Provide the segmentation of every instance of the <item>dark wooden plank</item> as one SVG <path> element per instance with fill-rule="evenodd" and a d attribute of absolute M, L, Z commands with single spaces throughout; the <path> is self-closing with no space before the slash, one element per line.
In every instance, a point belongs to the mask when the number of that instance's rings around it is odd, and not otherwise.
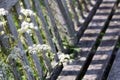
<path fill-rule="evenodd" d="M 19 1 L 17 0 L 0 0 L 0 8 L 5 8 L 6 10 L 10 10 L 12 7 L 13 6 Z"/>
<path fill-rule="evenodd" d="M 113 9 L 115 2 L 118 0 L 103 0 L 103 1 L 97 11 L 95 15 L 90 23 L 88 27 L 84 33 L 84 34 L 81 38 L 79 42 L 79 45 L 78 45 L 80 48 L 81 52 L 79 56 L 79 59 L 75 60 L 71 63 L 63 68 L 63 70 L 60 76 L 59 77 L 60 80 L 64 80 L 67 79 L 71 80 L 75 80 L 79 74 L 81 75 L 84 65 L 85 66 L 87 58 L 89 57 L 91 52 L 93 49 L 97 39 L 98 39 L 98 38 L 100 34 L 100 33 L 104 27 L 105 23 L 106 25 L 107 20 L 111 14 L 112 12 L 112 7 Z M 100 19 L 99 20 L 99 21 L 96 20 Z M 99 14 L 101 15 L 98 15 Z"/>
<path fill-rule="evenodd" d="M 111 59 L 114 52 L 115 47 L 117 42 L 119 38 L 120 26 L 120 4 L 119 6 L 119 10 L 116 11 L 112 19 L 106 32 L 100 44 L 100 45 L 97 50 L 93 58 L 91 63 L 90 64 L 84 77 L 83 76 L 83 80 L 91 79 L 94 80 L 102 80 L 104 78 L 104 74 L 109 64 Z"/>
<path fill-rule="evenodd" d="M 107 80 L 119 80 L 120 78 L 120 49 L 119 49 L 116 56 L 115 60 L 112 67 Z"/>

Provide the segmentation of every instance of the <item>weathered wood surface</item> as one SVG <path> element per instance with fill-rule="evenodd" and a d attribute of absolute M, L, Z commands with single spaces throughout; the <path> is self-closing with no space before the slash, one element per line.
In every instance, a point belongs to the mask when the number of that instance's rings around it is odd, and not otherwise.
<path fill-rule="evenodd" d="M 64 68 L 58 79 L 63 80 L 67 79 L 72 80 L 79 79 L 78 75 L 81 75 L 83 71 L 87 61 L 89 62 L 88 60 L 90 55 L 91 55 L 93 51 L 94 54 L 94 47 L 96 44 L 98 39 L 99 39 L 101 32 L 102 34 L 103 29 L 107 28 L 107 24 L 110 22 L 108 22 L 114 11 L 113 9 L 114 5 L 117 0 L 97 0 L 95 6 L 92 10 L 84 23 L 80 29 L 78 33 L 78 38 L 80 38 L 80 40 L 78 42 L 78 47 L 80 47 L 81 51 L 82 52 L 78 55 L 78 59 L 75 60 L 71 63 L 66 66 Z M 85 75 L 83 79 L 92 79 L 90 73 L 91 74 L 95 73 L 95 75 L 93 77 L 93 79 L 96 79 L 96 75 L 97 75 L 97 79 L 102 79 L 103 75 L 110 60 L 116 44 L 118 39 L 119 38 L 117 33 L 119 33 L 120 31 L 120 26 L 118 18 L 120 18 L 119 17 L 115 15 L 113 18 L 113 19 L 110 24 L 110 26 L 107 30 L 105 36 L 104 36 L 100 45 L 97 50 L 89 67 L 88 66 L 88 70 Z M 33 0 L 35 8 L 37 12 L 36 12 L 39 17 L 39 19 L 41 19 L 43 29 L 46 33 L 46 36 L 49 43 L 52 49 L 53 53 L 55 53 L 56 62 L 58 59 L 58 57 L 56 49 L 53 41 L 52 40 L 51 34 L 49 30 L 48 25 L 45 19 L 41 6 L 39 5 L 40 1 L 38 0 Z M 76 41 L 75 35 L 74 24 L 75 23 L 73 23 L 69 13 L 68 8 L 66 4 L 65 0 L 59 1 L 61 0 L 55 0 L 58 4 L 59 7 L 61 11 L 65 21 L 67 25 L 66 29 L 68 29 L 68 33 L 71 39 L 74 37 Z M 64 51 L 63 45 L 62 45 L 60 36 L 58 33 L 57 27 L 55 21 L 55 20 L 48 4 L 49 0 L 45 0 L 44 3 L 46 4 L 44 4 L 48 12 L 48 15 L 51 21 L 53 36 L 57 38 L 58 40 L 57 44 L 59 44 L 57 47 L 61 50 L 59 51 Z M 18 2 L 18 0 L 0 0 L 0 8 L 4 8 L 8 10 L 9 10 L 15 5 L 16 10 L 14 11 L 17 11 L 17 15 L 19 15 L 21 10 L 20 5 Z M 7 22 L 10 33 L 14 36 L 14 40 L 17 40 L 18 36 L 17 30 L 12 17 L 13 14 L 9 13 L 8 14 L 6 17 Z M 39 61 L 39 58 L 37 54 L 35 53 L 31 53 L 33 61 L 38 73 L 39 79 L 42 79 L 44 74 L 42 69 L 41 64 Z M 41 35 L 40 37 L 41 32 L 39 30 L 35 30 L 36 33 L 34 37 L 38 45 L 39 44 L 43 44 L 43 41 Z M 21 58 L 21 62 L 23 66 L 29 66 L 29 63 L 27 58 L 25 52 L 20 54 Z M 79 24 L 79 20 L 78 19 L 77 14 L 74 8 L 75 8 L 72 2 L 73 2 L 73 0 L 69 0 L 71 1 L 69 3 L 72 9 L 75 20 L 77 25 Z M 26 42 L 28 46 L 32 46 L 33 44 L 32 38 L 31 38 L 29 34 L 25 33 L 24 36 L 25 37 L 27 42 Z M 51 64 L 50 62 L 46 56 L 45 52 L 43 52 L 43 56 L 46 62 L 46 64 L 51 73 L 52 70 Z M 32 7 L 29 1 L 30 0 L 23 0 L 24 6 L 26 8 L 32 10 Z M 32 73 L 26 70 L 25 70 L 28 80 L 34 80 L 34 77 Z M 53 78 L 55 79 L 59 76 L 55 73 L 57 70 L 59 75 L 60 71 L 63 67 L 63 66 L 52 73 L 51 76 L 52 80 Z M 38 24 L 34 16 L 30 16 L 32 22 L 37 26 L 38 26 Z M 17 75 L 17 67 L 16 67 L 12 69 L 16 71 L 13 73 L 17 76 L 14 76 L 19 79 L 21 79 L 22 78 L 18 78 L 19 74 L 19 72 Z M 17 47 L 22 48 L 20 49 L 24 50 L 23 46 L 20 40 L 18 43 Z M 2 44 L 5 46 L 6 43 L 2 40 Z M 73 40 L 72 44 L 74 44 L 77 42 Z M 15 64 L 17 63 L 13 62 L 15 66 L 17 65 Z M 100 68 L 100 69 L 96 71 L 96 69 Z M 19 25 L 20 25 L 22 21 L 21 20 Z M 96 65 L 92 65 L 95 64 L 96 62 Z M 80 2 L 78 0 L 76 1 Z M 117 15 L 119 13 L 118 11 Z M 1 27 L 0 30 L 2 30 Z M 114 20 L 115 17 L 115 22 Z M 100 75 L 98 74 L 101 73 Z M 100 8 L 99 6 L 100 4 Z M 94 18 L 93 16 L 94 14 Z M 90 25 L 89 23 L 90 21 Z M 0 41 L 1 43 L 1 39 Z"/>
<path fill-rule="evenodd" d="M 58 48 L 59 51 L 64 52 L 64 50 L 61 37 L 60 36 L 57 26 L 55 22 L 55 19 L 53 15 L 52 10 L 49 5 L 49 1 L 48 0 L 44 0 L 44 3 L 46 7 L 48 14 L 50 18 L 52 31 L 54 36 L 56 39 L 56 44 Z"/>
<path fill-rule="evenodd" d="M 2 49 L 5 54 L 5 55 L 9 55 L 10 51 L 9 50 L 11 46 L 8 39 L 4 37 L 7 36 L 6 33 L 3 34 L 0 34 L 0 48 L 2 48 Z M 18 73 L 18 68 L 16 64 L 16 61 L 14 59 L 10 58 L 9 57 L 8 64 L 10 64 L 11 70 L 13 72 L 15 80 L 16 79 L 17 80 L 21 80 L 20 73 Z M 0 25 L 0 32 L 2 31 L 6 32 L 5 31 L 4 29 L 5 29 L 4 26 L 5 25 Z M 1 69 L 0 72 L 1 72 L 3 73 L 0 73 L 0 75 L 4 75 L 3 72 Z M 3 79 L 1 77 L 3 76 L 0 76 L 0 79 Z M 12 65 L 11 66 L 11 64 L 12 64 Z"/>
<path fill-rule="evenodd" d="M 43 44 L 43 41 L 41 36 L 41 32 L 39 30 L 35 30 L 36 34 L 37 35 L 33 37 L 35 37 L 35 40 L 39 40 L 37 42 L 41 44 Z M 28 0 L 23 0 L 24 3 L 26 8 L 32 10 L 32 6 L 30 5 L 30 1 Z M 38 27 L 38 25 L 35 19 L 35 16 L 30 16 L 31 20 L 34 24 L 34 25 Z M 18 8 L 20 7 L 19 5 Z M 16 6 L 17 6 L 17 5 L 16 4 Z"/>
<path fill-rule="evenodd" d="M 61 0 L 55 0 L 62 14 L 63 18 L 64 19 L 67 26 L 66 28 L 68 35 L 70 38 L 69 43 L 70 41 L 70 44 L 74 45 L 76 42 L 76 38 L 75 33 L 74 24 L 70 17 L 70 15 L 68 11 L 68 7 L 67 9 L 66 5 L 67 7 L 66 2 L 67 1 L 63 0 L 59 1 Z"/>
<path fill-rule="evenodd" d="M 120 24 L 120 18 L 119 20 L 120 16 L 120 4 L 119 6 L 119 10 L 116 11 L 109 25 L 109 27 L 108 27 L 106 32 L 96 52 L 93 58 L 91 63 L 90 64 L 84 77 L 83 76 L 83 80 L 91 79 L 94 80 L 100 80 L 104 79 L 104 74 L 109 64 L 111 59 L 112 59 L 114 52 L 114 50 L 118 40 L 119 40 Z"/>
<path fill-rule="evenodd" d="M 31 52 L 31 55 L 33 59 L 34 63 L 34 64 L 36 67 L 39 77 L 39 79 L 42 79 L 44 74 L 43 73 L 43 72 L 40 61 L 39 60 L 38 56 L 36 52 Z M 33 44 L 33 43 L 32 39 L 28 33 L 25 33 L 24 36 L 26 40 L 27 46 L 32 46 Z M 16 9 L 18 16 L 20 13 L 21 8 L 19 7 L 16 8 L 20 10 L 18 12 Z M 29 6 L 29 2 L 30 1 L 26 2 L 28 3 L 26 6 Z M 34 19 L 33 18 L 35 17 L 32 17 L 33 21 Z M 18 3 L 17 5 L 19 5 Z M 20 22 L 22 22 L 21 20 Z M 35 25 L 35 22 L 34 23 Z M 27 1 L 27 0 L 26 0 L 26 1 Z"/>
<path fill-rule="evenodd" d="M 73 0 L 69 0 L 69 3 L 74 16 L 75 22 L 77 27 L 81 27 L 80 26 L 79 18 L 75 9 L 74 2 Z M 80 5 L 80 4 L 79 3 L 79 5 Z"/>
<path fill-rule="evenodd" d="M 50 61 L 46 55 L 46 51 L 44 51 L 42 52 L 45 62 L 46 66 L 49 70 L 50 72 L 52 69 L 52 67 Z M 34 37 L 35 37 L 35 41 L 39 44 L 43 44 L 43 41 L 41 36 L 40 35 L 40 31 L 39 30 L 35 30 L 36 34 Z M 18 2 L 15 6 L 16 12 L 18 16 L 22 14 L 20 12 L 21 8 L 19 3 Z M 30 36 L 31 35 L 25 34 L 24 37 L 26 35 L 27 38 L 25 38 L 28 40 L 28 44 L 30 44 L 27 46 L 32 46 L 33 44 L 32 40 Z M 30 16 L 32 20 L 32 21 L 35 25 L 36 26 L 38 27 L 37 22 L 36 24 L 35 17 L 34 16 Z M 25 4 L 28 9 L 31 9 L 30 6 L 29 2 L 27 2 L 29 0 L 26 0 L 26 3 L 27 4 Z M 19 24 L 21 24 L 21 23 L 23 20 L 19 21 L 20 23 Z M 35 64 L 39 66 L 40 62 L 39 64 Z M 28 36 L 29 37 L 27 37 L 27 36 Z M 37 56 L 36 55 L 36 57 L 37 57 Z M 39 69 L 39 71 L 40 71 L 40 70 Z"/>
<path fill-rule="evenodd" d="M 59 60 L 55 46 L 52 40 L 52 39 L 48 26 L 44 16 L 40 5 L 39 6 L 40 1 L 38 0 L 34 0 L 35 6 L 37 12 L 36 12 L 42 23 L 42 26 L 45 32 L 45 34 L 47 38 L 48 41 L 53 53 L 55 54 L 55 60 L 58 61 Z"/>
<path fill-rule="evenodd" d="M 93 51 L 95 44 L 96 43 L 98 38 L 99 38 L 101 31 L 107 26 L 104 26 L 108 20 L 110 16 L 111 14 L 112 16 L 112 7 L 113 9 L 115 2 L 118 0 L 103 0 L 103 1 L 100 6 L 97 10 L 97 11 L 93 18 L 88 26 L 88 27 L 85 31 L 83 36 L 81 38 L 78 44 L 80 44 L 77 46 L 79 46 L 81 51 L 79 57 L 79 59 L 75 60 L 70 64 L 64 67 L 62 72 L 58 79 L 63 80 L 67 79 L 72 80 L 74 80 L 78 77 L 75 75 L 79 75 L 81 76 L 83 68 L 84 68 L 87 60 L 91 54 L 92 50 Z M 99 14 L 101 15 L 98 15 Z M 97 21 L 98 20 L 100 21 Z"/>
<path fill-rule="evenodd" d="M 107 80 L 119 80 L 120 78 L 120 49 L 119 49 L 116 56 L 115 60 L 111 69 L 108 77 Z"/>
<path fill-rule="evenodd" d="M 9 12 L 6 17 L 8 24 L 9 27 L 8 28 L 13 36 L 14 36 L 14 40 L 17 40 L 18 38 L 18 34 L 17 29 L 12 18 L 12 16 Z M 23 51 L 20 53 L 21 64 L 22 62 L 23 67 L 28 66 L 29 66 L 29 63 L 25 52 L 21 41 L 19 39 L 17 46 L 18 47 Z M 25 70 L 27 77 L 28 80 L 34 80 L 33 74 L 27 70 Z"/>
<path fill-rule="evenodd" d="M 80 16 L 83 18 L 84 18 L 84 14 L 82 10 L 83 10 L 82 7 L 83 9 L 81 2 L 78 0 L 76 0 L 79 12 Z"/>
<path fill-rule="evenodd" d="M 77 35 L 78 41 L 79 43 L 79 40 L 83 34 L 85 30 L 88 26 L 91 20 L 95 14 L 98 8 L 102 1 L 103 0 L 97 0 L 94 6 L 89 14 L 83 23 L 81 27 L 78 31 Z M 78 1 L 79 0 L 77 0 L 77 1 Z M 80 12 L 81 12 L 81 11 L 80 10 Z"/>
<path fill-rule="evenodd" d="M 0 0 L 0 8 L 5 8 L 6 10 L 10 10 L 18 1 L 19 0 Z"/>

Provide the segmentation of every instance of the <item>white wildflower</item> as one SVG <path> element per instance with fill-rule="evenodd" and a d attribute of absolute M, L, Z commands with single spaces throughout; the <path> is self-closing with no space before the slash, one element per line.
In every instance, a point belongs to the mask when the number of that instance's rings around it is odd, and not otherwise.
<path fill-rule="evenodd" d="M 3 8 L 0 8 L 0 16 L 3 16 L 8 14 L 8 11 Z"/>
<path fill-rule="evenodd" d="M 50 46 L 49 46 L 45 44 L 40 45 L 40 44 L 36 46 L 38 50 L 38 51 L 45 50 L 51 50 Z"/>
<path fill-rule="evenodd" d="M 62 62 L 67 62 L 65 61 L 70 59 L 70 58 L 68 54 L 63 54 L 65 53 L 58 52 L 59 58 L 61 63 Z"/>
<path fill-rule="evenodd" d="M 28 9 L 21 9 L 21 11 L 20 12 L 26 16 L 30 16 L 35 14 L 34 13 L 32 10 Z"/>
<path fill-rule="evenodd" d="M 32 46 L 29 46 L 28 49 L 31 50 L 32 48 Z"/>
<path fill-rule="evenodd" d="M 32 53 L 37 51 L 38 52 L 42 51 L 43 50 L 51 50 L 50 46 L 49 46 L 45 44 L 40 45 L 42 44 L 35 45 L 37 44 L 33 44 L 33 45 L 28 47 L 29 54 L 30 53 Z"/>
<path fill-rule="evenodd" d="M 23 6 L 23 4 L 24 3 L 20 2 L 20 6 Z"/>
<path fill-rule="evenodd" d="M 4 31 L 0 31 L 0 35 L 2 35 L 6 33 Z"/>
<path fill-rule="evenodd" d="M 22 28 L 27 29 L 29 27 L 29 23 L 25 21 L 23 21 L 21 25 Z"/>
<path fill-rule="evenodd" d="M 37 47 L 41 47 L 41 44 L 38 44 Z"/>
<path fill-rule="evenodd" d="M 51 50 L 50 46 L 49 46 L 45 44 L 42 45 L 42 50 Z"/>
<path fill-rule="evenodd" d="M 32 34 L 32 30 L 30 29 L 29 28 L 26 32 L 31 35 Z"/>
<path fill-rule="evenodd" d="M 36 46 L 36 44 L 33 44 L 33 48 L 37 47 Z"/>
<path fill-rule="evenodd" d="M 36 26 L 35 25 L 34 30 L 38 30 L 38 27 Z"/>
<path fill-rule="evenodd" d="M 30 28 L 34 28 L 34 24 L 33 23 L 29 23 Z"/>
<path fill-rule="evenodd" d="M 32 46 L 29 46 L 28 49 L 29 53 L 33 53 L 35 50 L 36 49 Z"/>
<path fill-rule="evenodd" d="M 23 21 L 21 25 L 21 28 L 17 30 L 19 31 L 17 32 L 23 33 L 28 32 L 26 33 L 31 34 L 32 32 L 32 30 L 37 30 L 38 29 L 37 26 L 36 27 L 33 23 L 29 23 L 25 21 Z"/>
<path fill-rule="evenodd" d="M 0 22 L 0 27 L 4 26 L 6 22 L 5 20 L 4 22 Z"/>
<path fill-rule="evenodd" d="M 30 22 L 29 27 L 34 30 L 38 30 L 38 27 L 36 26 L 32 23 L 31 24 Z"/>

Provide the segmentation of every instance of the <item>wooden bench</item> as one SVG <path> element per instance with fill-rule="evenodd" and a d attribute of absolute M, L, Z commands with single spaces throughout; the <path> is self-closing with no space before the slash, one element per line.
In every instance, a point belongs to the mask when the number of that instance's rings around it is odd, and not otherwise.
<path fill-rule="evenodd" d="M 59 65 L 62 66 L 58 69 L 56 69 L 57 66 L 58 68 L 58 65 L 55 67 L 59 60 L 59 55 L 56 53 L 60 52 L 62 52 L 61 53 L 65 51 L 66 47 L 65 48 L 61 40 L 64 40 L 62 35 L 58 34 L 64 32 L 65 35 L 63 36 L 67 37 L 68 42 L 70 45 L 74 45 L 74 40 L 78 40 L 74 38 L 76 38 L 76 33 L 74 28 L 75 26 L 74 24 L 75 20 L 77 20 L 79 22 L 77 18 L 79 17 L 75 11 L 75 7 L 78 7 L 76 6 L 81 4 L 79 3 L 76 4 L 78 5 L 73 5 L 75 4 L 71 3 L 72 1 L 68 3 L 67 4 L 65 0 L 11 0 L 0 0 L 0 8 L 7 10 L 9 12 L 1 17 L 4 19 L 0 19 L 0 23 L 1 22 L 5 20 L 6 21 L 5 25 L 7 26 L 1 25 L 0 26 L 0 48 L 5 49 L 4 52 L 6 57 L 8 57 L 8 63 L 10 66 L 13 73 L 14 77 L 16 80 L 20 80 L 23 78 L 22 76 L 29 80 L 42 79 L 47 76 L 50 76 L 51 79 L 55 79 L 57 78 L 56 73 L 59 74 L 63 66 L 64 65 Z M 55 59 L 55 60 L 52 61 L 57 63 L 53 65 L 52 64 L 51 59 L 47 56 L 46 51 L 36 52 L 33 51 L 29 52 L 29 48 L 33 46 L 35 44 L 39 44 L 40 46 L 46 44 L 47 44 L 50 46 L 51 50 L 52 53 Z M 28 22 L 26 23 L 31 23 L 38 29 L 33 30 L 33 35 L 31 35 L 26 31 L 22 33 L 20 33 L 19 28 L 20 30 L 22 26 L 21 26 L 24 21 Z M 56 13 L 58 10 L 58 14 L 63 23 L 65 23 L 65 26 L 64 26 L 66 30 L 62 32 L 60 32 L 60 30 L 55 18 L 55 12 L 53 15 L 53 11 L 50 2 L 52 3 L 53 1 L 53 4 L 56 10 Z M 19 61 L 14 59 L 12 55 L 17 55 L 12 53 L 12 50 L 16 49 L 16 48 L 20 50 L 18 53 L 17 58 L 19 58 L 21 66 L 18 66 L 17 61 Z M 22 9 L 26 10 L 31 11 L 35 14 L 32 15 L 28 15 L 26 16 L 23 11 L 23 14 L 21 11 Z M 76 19 L 72 19 L 68 7 L 68 5 L 70 5 L 72 9 L 73 14 L 72 14 Z M 43 68 L 43 64 L 46 69 L 46 72 L 44 72 Z M 18 70 L 18 67 L 21 67 L 22 71 Z M 9 35 L 8 38 L 3 38 L 8 35 Z M 33 65 L 35 68 L 35 70 L 33 70 Z M 80 8 L 77 10 L 82 11 Z M 11 42 L 7 39 L 10 38 Z M 28 70 L 30 69 L 31 70 L 32 69 L 33 71 L 34 72 Z M 23 73 L 21 76 L 21 72 L 23 71 Z M 24 38 L 22 41 L 21 37 L 21 35 L 23 39 Z M 63 28 L 63 24 L 62 27 L 60 28 Z M 80 13 L 79 16 L 81 16 Z M 97 0 L 92 0 L 95 1 Z M 40 58 L 42 57 L 43 59 Z M 33 60 L 33 64 L 32 62 Z"/>
<path fill-rule="evenodd" d="M 4 53 L 9 56 L 11 52 L 7 52 L 7 49 L 11 48 L 11 44 L 8 39 L 4 38 L 7 34 L 6 29 L 8 29 L 8 33 L 13 36 L 11 40 L 16 43 L 13 49 L 18 48 L 22 51 L 19 51 L 19 57 L 22 70 L 26 76 L 25 77 L 26 79 L 31 80 L 39 79 L 42 80 L 46 77 L 47 80 L 66 80 L 64 79 L 73 80 L 101 80 L 106 79 L 111 80 L 118 79 L 119 73 L 117 75 L 116 72 L 119 72 L 119 68 L 118 70 L 119 64 L 119 56 L 120 50 L 116 47 L 120 39 L 120 34 L 119 36 L 120 30 L 120 3 L 118 6 L 119 0 L 94 0 L 94 2 L 96 2 L 92 7 L 91 11 L 87 16 L 81 27 L 77 28 L 79 29 L 78 31 L 74 29 L 74 25 L 80 26 L 79 18 L 72 0 L 68 3 L 64 0 L 63 1 L 59 0 L 50 0 L 53 1 L 55 5 L 54 6 L 57 4 L 56 8 L 58 13 L 60 12 L 60 19 L 65 25 L 66 32 L 69 41 L 72 46 L 77 46 L 80 50 L 76 58 L 66 65 L 64 65 L 59 63 L 59 56 L 57 52 L 60 51 L 60 52 L 64 52 L 66 48 L 65 47 L 62 43 L 62 38 L 60 33 L 59 35 L 59 31 L 61 33 L 58 28 L 59 25 L 57 25 L 55 17 L 51 9 L 49 0 L 39 1 L 41 0 L 34 0 L 30 2 L 29 0 L 11 0 L 1 0 L 0 3 L 0 8 L 5 8 L 8 12 L 9 13 L 2 18 L 7 21 L 4 29 L 4 25 L 0 25 L 0 49 L 1 47 L 6 49 Z M 18 29 L 22 28 L 21 27 L 22 22 L 27 19 L 24 18 L 25 16 L 20 19 L 17 18 L 24 15 L 19 12 L 23 9 L 21 8 L 25 8 L 30 10 L 34 10 L 34 11 L 36 15 L 31 15 L 26 17 L 38 28 L 40 28 L 38 30 L 34 30 L 34 35 L 32 36 L 26 32 L 23 33 L 25 34 L 21 34 L 24 39 L 24 41 L 18 38 L 20 37 Z M 53 51 L 55 60 L 52 63 L 49 58 L 46 54 L 46 51 L 37 52 L 33 51 L 29 52 L 25 52 L 28 48 L 34 45 L 34 43 L 42 45 L 45 43 L 47 44 L 51 47 L 51 51 L 52 53 Z M 13 73 L 15 79 L 18 80 L 22 80 L 22 76 L 21 75 L 20 70 L 18 70 L 17 62 L 14 58 L 10 57 L 8 59 L 8 64 L 10 64 L 11 70 Z M 71 16 L 69 13 L 68 5 L 66 4 L 69 4 L 72 11 L 71 15 L 75 18 L 73 20 Z M 113 64 L 112 68 L 110 66 L 111 66 L 115 56 L 116 50 L 118 50 L 115 60 Z M 76 0 L 77 4 L 80 10 L 80 4 L 79 0 Z M 33 68 L 34 65 L 35 67 L 35 71 L 33 72 L 29 71 Z M 46 69 L 45 73 L 43 69 L 43 64 Z M 108 68 L 111 68 L 111 69 L 109 76 L 108 77 L 109 70 Z M 42 55 L 43 61 L 41 61 L 40 55 Z M 2 35 L 1 33 L 2 31 L 6 32 Z M 53 41 L 52 37 L 56 39 L 56 41 Z M 42 35 L 43 30 L 44 31 L 44 35 L 42 37 Z M 29 60 L 33 60 L 32 64 Z M 0 77 L 1 75 L 1 69 L 0 67 Z M 42 8 L 44 5 L 45 11 Z M 59 64 L 57 63 L 61 64 L 55 66 L 55 64 Z M 44 3 L 41 6 L 40 3 Z M 47 22 L 47 18 L 49 18 L 48 20 Z M 22 2 L 23 4 L 19 3 Z M 47 73 L 48 70 L 49 73 Z M 77 31 L 78 33 L 75 32 Z M 74 41 L 73 39 L 74 36 Z M 111 76 L 114 75 L 113 77 Z"/>
<path fill-rule="evenodd" d="M 110 22 L 110 24 L 109 24 L 107 29 L 104 35 L 98 48 L 97 49 L 96 53 L 95 53 L 89 66 L 86 73 L 85 74 L 83 78 L 83 80 L 91 79 L 92 80 L 101 80 L 105 79 L 106 75 L 105 77 L 106 70 L 107 71 L 111 61 L 111 58 L 112 60 L 115 54 L 113 53 L 115 53 L 115 49 L 116 45 L 119 40 L 120 24 L 120 20 L 119 22 L 120 18 L 119 20 L 120 14 L 120 5 L 117 7 L 119 7 L 117 11 L 115 13 L 113 17 Z"/>
<path fill-rule="evenodd" d="M 67 79 L 72 80 L 80 80 L 84 74 L 85 71 L 88 65 L 91 60 L 92 57 L 95 52 L 96 48 L 95 50 L 95 46 L 99 45 L 97 43 L 99 39 L 101 36 L 100 34 L 106 29 L 110 19 L 114 12 L 114 8 L 115 8 L 118 2 L 117 0 L 103 0 L 96 12 L 96 13 L 93 17 L 93 18 L 84 32 L 79 41 L 78 45 L 81 51 L 79 55 L 79 58 L 76 60 L 72 60 L 74 61 L 70 64 L 64 67 L 62 72 L 61 73 L 61 74 L 58 79 L 63 80 Z M 88 80 L 90 79 L 89 77 Z"/>

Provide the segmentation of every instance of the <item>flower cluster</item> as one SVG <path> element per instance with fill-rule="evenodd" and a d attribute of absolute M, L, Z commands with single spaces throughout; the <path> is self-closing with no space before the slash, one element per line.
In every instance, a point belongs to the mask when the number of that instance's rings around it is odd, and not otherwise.
<path fill-rule="evenodd" d="M 33 45 L 28 47 L 28 49 L 29 53 L 33 52 L 37 52 L 35 51 L 39 52 L 43 50 L 43 51 L 50 50 L 51 50 L 50 46 L 49 46 L 45 44 L 40 45 L 42 44 L 35 45 L 37 44 L 35 44 Z"/>
<path fill-rule="evenodd" d="M 28 16 L 35 15 L 35 14 L 32 10 L 28 9 L 21 9 L 21 11 L 20 12 L 26 16 Z"/>
<path fill-rule="evenodd" d="M 68 54 L 64 54 L 64 53 L 59 52 L 57 53 L 59 56 L 60 62 L 66 62 L 66 60 L 70 60 L 70 56 Z"/>
<path fill-rule="evenodd" d="M 6 21 L 2 22 L 1 20 L 0 25 L 0 27 L 6 24 Z"/>
<path fill-rule="evenodd" d="M 33 24 L 34 23 L 29 23 L 25 21 L 23 21 L 21 25 L 21 28 L 17 30 L 19 31 L 17 32 L 23 33 L 27 32 L 28 33 L 32 33 L 32 30 L 38 30 L 38 27 Z"/>
<path fill-rule="evenodd" d="M 8 11 L 3 8 L 0 8 L 0 16 L 3 16 L 8 14 Z"/>

